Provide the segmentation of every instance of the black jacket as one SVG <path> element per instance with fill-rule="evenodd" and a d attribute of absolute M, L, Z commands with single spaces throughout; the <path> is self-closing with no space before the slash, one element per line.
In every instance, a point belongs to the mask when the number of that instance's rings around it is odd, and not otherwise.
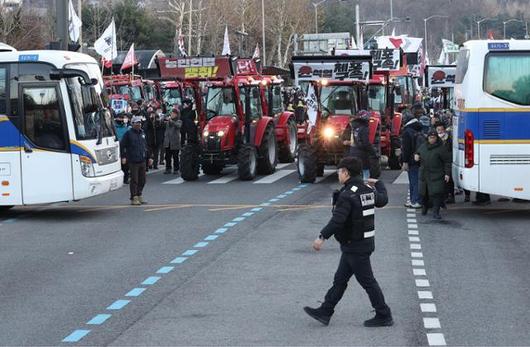
<path fill-rule="evenodd" d="M 146 161 L 147 157 L 147 144 L 143 130 L 136 130 L 131 127 L 124 135 L 120 143 L 120 150 L 122 158 L 126 158 L 128 163 L 142 163 Z"/>
<path fill-rule="evenodd" d="M 351 253 L 356 253 L 373 252 L 375 247 L 374 239 L 373 237 L 357 241 L 343 242 L 343 235 L 347 235 L 353 233 L 352 216 L 357 212 L 353 210 L 357 204 L 352 200 L 351 196 L 352 187 L 358 187 L 365 184 L 363 180 L 358 176 L 347 181 L 342 189 L 338 192 L 338 196 L 334 205 L 332 218 L 322 230 L 320 234 L 326 239 L 334 235 L 341 245 L 342 252 Z M 375 207 L 384 207 L 388 202 L 388 197 L 386 189 L 382 181 L 377 181 L 373 190 L 375 197 Z"/>
<path fill-rule="evenodd" d="M 348 155 L 357 158 L 362 161 L 363 169 L 370 169 L 370 157 L 376 156 L 375 151 L 372 145 L 369 140 L 369 129 L 368 122 L 358 119 L 353 121 L 352 121 L 350 126 L 346 130 L 343 136 L 343 140 L 353 141 L 352 142 Z"/>
<path fill-rule="evenodd" d="M 414 154 L 419 146 L 416 146 L 417 136 L 421 135 L 422 129 L 422 125 L 415 119 L 412 121 L 407 123 L 404 128 L 402 134 L 402 159 L 401 157 L 403 163 L 407 163 L 411 166 L 419 166 L 418 162 L 414 161 Z"/>

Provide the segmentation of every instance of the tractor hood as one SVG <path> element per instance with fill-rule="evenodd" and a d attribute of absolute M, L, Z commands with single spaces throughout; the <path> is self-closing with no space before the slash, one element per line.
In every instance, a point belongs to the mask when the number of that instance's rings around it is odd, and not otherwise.
<path fill-rule="evenodd" d="M 223 131 L 226 135 L 230 129 L 235 128 L 237 124 L 237 119 L 232 116 L 216 116 L 209 120 L 204 129 L 204 132 L 207 132 L 211 134 L 216 133 Z"/>
<path fill-rule="evenodd" d="M 330 115 L 332 116 L 328 116 L 327 120 L 326 120 L 324 128 L 329 127 L 327 128 L 331 128 L 339 135 L 341 135 L 350 123 L 350 116 L 348 115 Z"/>

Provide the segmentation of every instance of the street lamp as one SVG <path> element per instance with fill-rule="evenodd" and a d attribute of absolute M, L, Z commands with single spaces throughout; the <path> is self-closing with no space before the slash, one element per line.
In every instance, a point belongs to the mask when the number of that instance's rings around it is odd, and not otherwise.
<path fill-rule="evenodd" d="M 318 6 L 327 1 L 328 0 L 322 0 L 316 3 L 313 3 L 313 4 L 315 11 L 315 33 L 318 34 Z"/>
<path fill-rule="evenodd" d="M 510 19 L 506 21 L 503 21 L 503 39 L 506 39 L 506 24 L 511 22 L 515 22 L 526 23 L 522 20 L 516 19 Z"/>
<path fill-rule="evenodd" d="M 439 15 L 435 14 L 437 15 L 432 15 L 426 18 L 424 18 L 424 32 L 425 50 L 426 54 L 428 55 L 427 35 L 427 23 L 430 19 L 437 18 L 448 18 L 448 16 L 444 15 Z"/>
<path fill-rule="evenodd" d="M 490 17 L 486 18 L 476 21 L 477 25 L 477 34 L 479 41 L 480 39 L 480 33 L 481 35 L 480 28 L 480 24 L 485 21 L 495 19 L 493 18 Z"/>

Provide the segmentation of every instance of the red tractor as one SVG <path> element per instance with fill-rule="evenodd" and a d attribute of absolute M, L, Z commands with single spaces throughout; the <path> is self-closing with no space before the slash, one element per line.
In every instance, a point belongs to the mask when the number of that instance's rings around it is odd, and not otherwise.
<path fill-rule="evenodd" d="M 156 101 L 158 100 L 155 82 L 150 80 L 145 80 L 140 77 L 142 76 L 134 75 L 111 75 L 107 76 L 104 76 L 104 84 L 109 96 L 111 106 L 116 113 L 122 112 L 125 105 L 130 101 L 137 101 L 141 100 L 150 101 Z"/>
<path fill-rule="evenodd" d="M 310 83 L 307 89 L 308 111 L 308 120 L 305 125 L 306 126 L 305 143 L 299 145 L 297 165 L 300 181 L 304 183 L 313 183 L 317 176 L 323 175 L 325 165 L 337 165 L 344 155 L 348 148 L 343 145 L 343 134 L 350 125 L 351 117 L 357 114 L 358 110 L 365 109 L 367 105 L 366 82 L 370 78 L 372 73 L 371 56 L 304 56 L 302 57 L 293 57 L 292 66 L 292 72 L 297 83 Z M 380 120 L 379 115 L 373 113 L 369 123 L 371 144 L 377 143 Z"/>
<path fill-rule="evenodd" d="M 381 116 L 381 125 L 379 138 L 381 161 L 383 165 L 387 164 L 393 171 L 401 168 L 399 159 L 401 152 L 401 148 L 400 135 L 402 119 L 401 113 L 395 112 L 394 105 L 395 86 L 390 82 L 390 73 L 387 71 L 376 71 L 369 83 L 368 88 L 368 106 L 370 111 L 375 112 Z"/>
<path fill-rule="evenodd" d="M 275 127 L 275 119 L 267 114 L 268 110 L 262 107 L 266 104 L 262 78 L 258 73 L 255 63 L 250 59 L 240 59 L 227 56 L 223 57 L 160 58 L 159 63 L 161 76 L 174 76 L 188 82 L 208 81 L 206 103 L 199 115 L 200 144 L 187 144 L 181 151 L 181 172 L 183 180 L 197 180 L 201 166 L 204 173 L 210 175 L 219 174 L 226 165 L 237 164 L 239 178 L 243 180 L 252 180 L 258 173 L 270 174 L 275 171 L 278 160 L 278 148 Z"/>

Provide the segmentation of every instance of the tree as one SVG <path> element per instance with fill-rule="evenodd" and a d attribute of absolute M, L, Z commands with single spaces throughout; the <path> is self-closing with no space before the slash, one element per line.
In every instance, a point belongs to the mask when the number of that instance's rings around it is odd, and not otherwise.
<path fill-rule="evenodd" d="M 43 49 L 46 43 L 50 38 L 48 29 L 45 20 L 25 7 L 11 8 L 0 5 L 0 41 L 8 44 L 20 50 L 31 49 Z"/>

